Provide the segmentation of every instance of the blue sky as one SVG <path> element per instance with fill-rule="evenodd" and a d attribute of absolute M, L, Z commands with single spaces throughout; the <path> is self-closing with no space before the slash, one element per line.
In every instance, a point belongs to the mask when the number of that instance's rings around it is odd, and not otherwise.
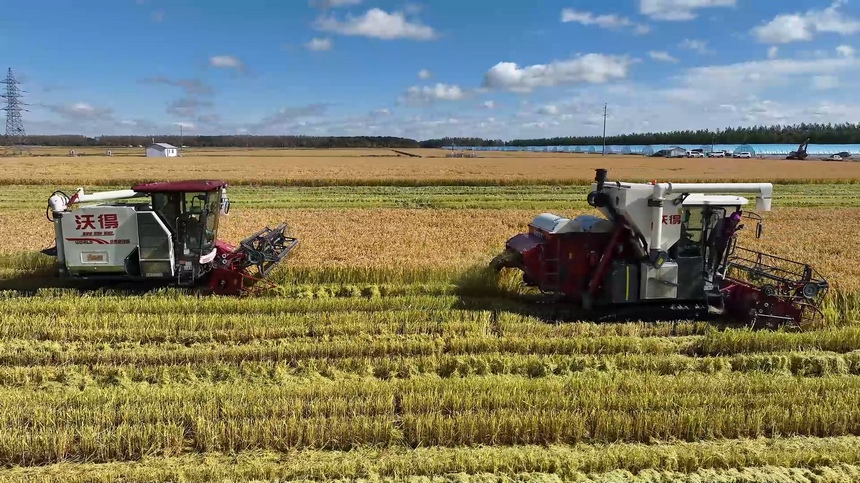
<path fill-rule="evenodd" d="M 90 0 L 62 1 L 32 0 L 16 5 L 16 15 L 0 18 L 0 56 L 21 80 L 31 107 L 23 116 L 28 133 L 145 134 L 184 132 L 206 134 L 394 135 L 421 139 L 452 135 L 502 139 L 600 134 L 603 102 L 609 103 L 607 133 L 803 122 L 856 122 L 859 57 L 854 54 L 860 27 L 860 0 L 573 0 L 561 1 L 415 0 Z"/>

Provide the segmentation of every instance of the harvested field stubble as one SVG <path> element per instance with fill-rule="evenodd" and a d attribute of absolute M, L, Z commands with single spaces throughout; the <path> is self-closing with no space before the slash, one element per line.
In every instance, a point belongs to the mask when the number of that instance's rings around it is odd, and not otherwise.
<path fill-rule="evenodd" d="M 833 483 L 856 480 L 860 475 L 858 448 L 860 444 L 855 437 L 817 438 L 788 438 L 686 443 L 628 444 L 556 446 L 525 446 L 470 448 L 422 448 L 415 450 L 365 448 L 347 452 L 306 450 L 285 454 L 269 452 L 244 452 L 233 455 L 215 454 L 143 459 L 134 463 L 65 463 L 13 470 L 0 474 L 0 483 L 24 480 L 54 483 L 137 481 L 258 481 L 263 482 L 318 481 L 408 482 L 469 483 L 573 481 L 584 483 L 615 483 L 622 481 L 633 483 L 693 482 L 758 483 L 809 481 Z"/>
<path fill-rule="evenodd" d="M 858 431 L 860 409 L 852 402 L 860 386 L 857 377 L 837 376 L 806 378 L 768 374 L 685 373 L 669 376 L 635 372 L 586 372 L 571 376 L 533 378 L 494 376 L 451 379 L 420 377 L 408 380 L 345 380 L 285 381 L 279 384 L 198 383 L 160 386 L 133 384 L 117 387 L 88 387 L 78 391 L 34 391 L 24 388 L 0 388 L 2 427 L 0 434 L 0 459 L 10 463 L 37 465 L 84 457 L 93 462 L 135 459 L 145 455 L 176 456 L 190 448 L 199 452 L 233 452 L 253 450 L 287 451 L 305 449 L 347 450 L 363 446 L 453 447 L 487 445 L 554 444 L 713 440 L 792 435 L 821 437 L 850 436 Z M 815 405 L 826 392 L 827 405 Z"/>

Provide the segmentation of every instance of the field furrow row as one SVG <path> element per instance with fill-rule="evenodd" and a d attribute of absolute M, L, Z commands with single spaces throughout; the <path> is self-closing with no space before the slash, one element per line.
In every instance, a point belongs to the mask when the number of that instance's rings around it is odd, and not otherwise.
<path fill-rule="evenodd" d="M 537 473 L 566 480 L 583 481 L 586 475 L 613 472 L 620 478 L 623 472 L 642 473 L 640 481 L 664 481 L 644 478 L 657 472 L 699 473 L 705 481 L 734 481 L 730 479 L 706 480 L 707 475 L 730 474 L 728 470 L 738 469 L 736 475 L 754 475 L 743 468 L 776 467 L 796 475 L 818 475 L 813 481 L 850 481 L 843 479 L 828 479 L 828 469 L 831 476 L 860 475 L 860 438 L 853 436 L 819 438 L 807 437 L 765 438 L 692 442 L 656 442 L 652 444 L 627 443 L 455 448 L 385 448 L 359 447 L 347 452 L 337 451 L 303 450 L 285 453 L 267 452 L 242 452 L 232 455 L 213 453 L 205 455 L 187 454 L 159 459 L 143 457 L 140 462 L 88 463 L 65 462 L 41 467 L 0 470 L 0 482 L 11 481 L 11 477 L 28 477 L 50 482 L 70 481 L 107 482 L 122 479 L 126 481 L 222 481 L 227 478 L 244 481 L 309 479 L 318 480 L 393 478 L 428 477 L 455 474 L 477 475 L 495 472 L 511 475 Z M 775 479 L 758 478 L 743 481 L 782 481 Z M 64 474 L 69 480 L 56 479 Z M 808 481 L 799 478 L 787 481 Z"/>
<path fill-rule="evenodd" d="M 734 374 L 683 374 L 668 376 L 622 372 L 582 374 L 577 377 L 527 378 L 506 376 L 486 378 L 334 381 L 295 382 L 278 385 L 230 384 L 193 384 L 182 386 L 133 386 L 125 388 L 88 388 L 72 391 L 35 391 L 10 388 L 0 388 L 0 422 L 0 460 L 29 466 L 79 458 L 96 462 L 137 459 L 146 455 L 179 455 L 191 449 L 198 452 L 264 450 L 287 451 L 305 448 L 346 450 L 359 446 L 448 446 L 645 442 L 674 439 L 692 441 L 712 439 L 801 435 L 820 437 L 860 435 L 860 408 L 856 403 L 860 378 L 848 376 L 809 378 L 776 375 Z"/>
<path fill-rule="evenodd" d="M 129 386 L 135 384 L 166 385 L 176 384 L 219 383 L 279 384 L 323 378 L 337 380 L 361 378 L 398 379 L 426 376 L 445 378 L 496 375 L 518 375 L 532 378 L 569 375 L 589 371 L 626 371 L 665 375 L 688 373 L 750 373 L 757 372 L 810 377 L 833 375 L 860 375 L 860 353 L 841 354 L 809 352 L 784 353 L 705 357 L 697 358 L 679 355 L 591 355 L 585 356 L 488 354 L 473 356 L 445 356 L 368 357 L 333 359 L 309 359 L 278 361 L 211 362 L 148 366 L 137 364 L 40 365 L 24 367 L 0 367 L 0 386 L 36 388 L 106 386 Z"/>

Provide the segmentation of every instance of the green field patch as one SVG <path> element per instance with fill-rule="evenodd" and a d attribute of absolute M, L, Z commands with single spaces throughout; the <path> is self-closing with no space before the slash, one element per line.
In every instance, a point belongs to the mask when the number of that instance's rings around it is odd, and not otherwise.
<path fill-rule="evenodd" d="M 386 186 L 267 186 L 238 184 L 227 189 L 234 207 L 276 209 L 337 209 L 360 208 L 462 209 L 584 210 L 589 208 L 586 202 L 590 184 L 532 184 L 484 186 L 443 185 Z M 855 182 L 842 184 L 829 182 L 812 184 L 806 183 L 778 184 L 774 186 L 774 207 L 860 207 L 860 183 Z M 43 212 L 48 198 L 56 188 L 50 185 L 8 185 L 0 192 L 0 210 L 13 209 L 30 209 Z M 85 187 L 86 192 L 127 189 L 131 186 L 115 183 L 107 186 Z M 76 188 L 67 186 L 61 189 L 71 196 Z"/>

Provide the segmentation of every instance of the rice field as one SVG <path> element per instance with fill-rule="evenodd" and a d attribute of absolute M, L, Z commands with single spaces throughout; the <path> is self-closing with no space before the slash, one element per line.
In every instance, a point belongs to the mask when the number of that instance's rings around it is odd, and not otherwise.
<path fill-rule="evenodd" d="M 220 178 L 235 185 L 300 186 L 371 186 L 480 185 L 587 184 L 593 180 L 595 168 L 608 167 L 616 179 L 648 181 L 655 179 L 670 181 L 761 180 L 786 183 L 855 182 L 860 180 L 860 162 L 795 161 L 772 159 L 671 159 L 624 155 L 603 156 L 586 154 L 519 152 L 482 152 L 475 158 L 445 158 L 449 151 L 432 149 L 404 150 L 423 158 L 404 157 L 385 149 L 304 149 L 284 150 L 272 149 L 250 150 L 185 148 L 182 158 L 144 158 L 141 150 L 118 149 L 115 156 L 104 156 L 105 149 L 75 149 L 79 156 L 71 157 L 62 149 L 34 150 L 31 156 L 3 160 L 5 169 L 0 174 L 0 185 L 19 184 L 47 184 L 51 186 L 93 186 L 114 183 L 124 186 L 151 179 L 154 172 L 163 180 Z M 62 161 L 63 175 L 58 175 L 55 166 Z"/>
<path fill-rule="evenodd" d="M 149 172 L 110 168 L 112 162 L 130 163 L 128 156 L 68 158 L 72 164 L 96 160 L 96 168 L 80 171 L 81 178 L 55 183 L 35 165 L 55 158 L 11 160 L 0 182 L 0 282 L 0 482 L 232 481 L 495 482 L 847 482 L 860 480 L 860 272 L 855 263 L 860 190 L 848 170 L 775 186 L 774 212 L 766 213 L 762 250 L 810 262 L 835 285 L 822 322 L 801 332 L 765 331 L 686 320 L 600 324 L 585 321 L 557 323 L 516 300 L 520 290 L 515 273 L 492 274 L 483 268 L 510 236 L 523 230 L 534 215 L 546 211 L 569 215 L 591 211 L 584 201 L 589 166 L 569 175 L 538 173 L 534 179 L 517 175 L 534 170 L 534 160 L 361 158 L 353 152 L 295 151 L 286 154 L 263 150 L 254 152 L 205 152 L 181 161 L 203 166 L 217 157 L 220 174 L 240 182 L 229 190 L 233 206 L 219 237 L 234 242 L 261 227 L 287 221 L 302 245 L 271 277 L 279 287 L 263 296 L 243 299 L 196 296 L 173 288 L 142 294 L 110 289 L 80 293 L 50 278 L 51 259 L 35 252 L 52 245 L 52 227 L 43 216 L 46 198 L 57 188 L 71 193 L 77 186 L 126 187 L 126 181 Z M 718 172 L 690 174 L 685 160 L 658 160 L 666 166 L 626 167 L 642 178 L 663 170 L 683 176 L 721 176 Z M 262 167 L 282 164 L 283 185 L 263 180 L 241 156 L 255 156 Z M 500 171 L 482 178 L 476 166 L 492 161 Z M 333 176 L 332 166 L 351 166 L 352 178 Z M 720 165 L 726 180 L 747 176 Z M 290 180 L 336 180 L 296 187 Z"/>

